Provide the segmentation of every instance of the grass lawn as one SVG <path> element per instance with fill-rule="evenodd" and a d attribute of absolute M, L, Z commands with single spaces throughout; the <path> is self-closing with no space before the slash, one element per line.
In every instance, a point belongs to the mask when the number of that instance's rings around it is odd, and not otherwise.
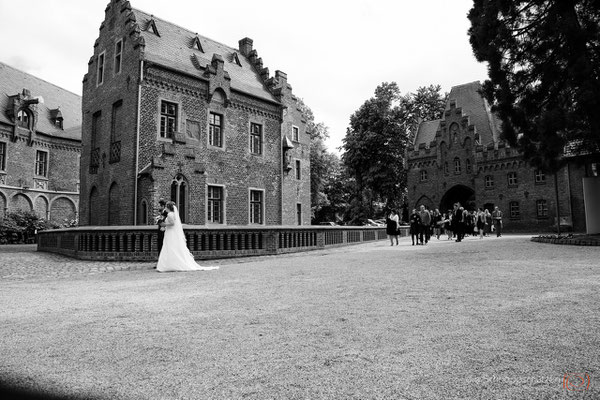
<path fill-rule="evenodd" d="M 461 243 L 433 240 L 428 246 L 410 246 L 410 238 L 402 238 L 399 246 L 390 246 L 387 241 L 293 255 L 210 262 L 221 266 L 217 271 L 160 274 L 151 269 L 102 273 L 0 280 L 0 377 L 6 384 L 77 398 L 166 399 L 600 399 L 600 247 L 563 246 L 531 242 L 528 236 L 508 236 L 500 238 L 468 239 Z M 586 391 L 567 390 L 562 385 L 566 373 L 571 390 L 579 388 L 576 374 L 585 374 Z M 11 268 L 0 255 L 0 270 Z M 40 264 L 38 268 L 52 268 L 52 264 Z"/>

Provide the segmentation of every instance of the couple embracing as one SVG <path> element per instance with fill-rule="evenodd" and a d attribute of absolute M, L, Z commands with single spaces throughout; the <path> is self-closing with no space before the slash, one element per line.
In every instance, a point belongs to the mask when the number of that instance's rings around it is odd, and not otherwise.
<path fill-rule="evenodd" d="M 218 269 L 218 267 L 202 267 L 196 263 L 186 244 L 186 240 L 177 208 L 174 202 L 161 199 L 159 202 L 161 209 L 160 213 L 156 218 L 156 222 L 159 228 L 158 241 L 159 257 L 156 269 L 160 272 L 211 270 Z"/>

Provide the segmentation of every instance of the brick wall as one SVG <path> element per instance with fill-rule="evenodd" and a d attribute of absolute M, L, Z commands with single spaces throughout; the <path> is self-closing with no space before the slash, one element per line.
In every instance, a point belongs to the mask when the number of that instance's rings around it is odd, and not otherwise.
<path fill-rule="evenodd" d="M 0 216 L 4 216 L 4 211 L 13 212 L 18 210 L 33 211 L 41 218 L 47 218 L 58 223 L 62 223 L 66 214 L 71 219 L 77 218 L 79 199 L 78 191 L 80 143 L 76 141 L 54 137 L 38 133 L 32 133 L 31 138 L 28 130 L 17 127 L 15 140 L 11 139 L 13 126 L 1 125 L 0 130 L 0 141 L 6 144 L 7 153 L 5 170 L 0 173 L 0 211 Z M 37 176 L 35 169 L 37 150 L 48 153 L 47 177 Z M 69 213 L 54 212 L 50 205 L 53 200 L 61 195 L 70 205 Z"/>
<path fill-rule="evenodd" d="M 98 224 L 134 224 L 134 197 L 136 177 L 135 167 L 136 157 L 137 106 L 138 86 L 140 70 L 140 48 L 130 34 L 130 27 L 127 22 L 128 12 L 121 12 L 121 4 L 111 4 L 106 9 L 105 22 L 101 24 L 100 34 L 94 46 L 94 54 L 90 59 L 87 73 L 84 78 L 83 89 L 82 151 L 80 172 L 82 201 L 80 224 L 85 225 L 90 224 L 90 207 L 89 200 L 92 189 L 97 187 L 98 197 L 92 212 Z M 94 148 L 99 148 L 100 162 L 96 173 L 90 173 L 90 162 L 93 149 L 91 139 L 93 114 L 101 112 L 101 122 Z M 114 137 L 111 139 L 113 104 L 122 101 L 120 121 Z M 123 41 L 121 71 L 117 74 L 114 68 L 115 45 L 119 39 Z M 97 77 L 98 57 L 102 52 L 105 56 L 103 84 L 97 86 Z M 120 160 L 111 163 L 111 144 L 116 141 L 120 142 Z M 116 183 L 120 189 L 120 195 L 109 208 L 109 188 Z M 112 218 L 108 209 L 112 209 Z"/>
<path fill-rule="evenodd" d="M 249 197 L 251 188 L 264 192 L 264 225 L 282 225 L 282 213 L 290 221 L 295 221 L 296 202 L 302 204 L 304 224 L 310 224 L 310 183 L 308 137 L 304 132 L 304 123 L 296 106 L 290 107 L 291 112 L 286 124 L 282 124 L 282 104 L 248 95 L 229 87 L 229 79 L 223 70 L 223 59 L 213 58 L 212 70 L 206 74 L 177 73 L 171 69 L 147 62 L 140 68 L 144 44 L 138 41 L 135 24 L 131 24 L 126 7 L 117 2 L 110 2 L 83 83 L 83 147 L 81 161 L 81 225 L 115 223 L 114 209 L 118 208 L 120 225 L 131 225 L 139 218 L 143 200 L 149 205 L 148 214 L 155 215 L 158 198 L 170 199 L 173 181 L 185 183 L 181 206 L 186 224 L 206 224 L 207 185 L 214 185 L 224 188 L 224 222 L 228 225 L 249 225 Z M 282 205 L 282 129 L 290 129 L 291 120 L 302 129 L 302 139 L 293 156 L 302 160 L 302 181 L 286 183 L 285 211 Z M 121 100 L 124 122 L 120 125 L 121 157 L 119 162 L 110 164 L 112 106 Z M 159 138 L 161 100 L 177 104 L 177 124 L 175 137 L 171 139 Z M 210 146 L 208 141 L 209 115 L 212 110 L 223 116 L 224 143 L 221 148 Z M 249 133 L 252 122 L 263 126 L 262 155 L 250 154 Z M 113 72 L 114 44 L 123 39 L 122 73 Z M 100 112 L 102 120 L 94 147 L 91 138 L 93 115 Z M 103 53 L 105 57 L 104 82 L 97 86 L 98 56 Z M 95 148 L 99 149 L 99 166 L 90 173 L 91 155 Z M 119 196 L 109 199 L 110 186 L 119 187 Z M 197 127 L 198 138 L 187 136 L 191 126 Z M 91 201 L 89 196 L 95 188 L 96 194 Z M 136 172 L 136 150 L 139 138 Z"/>

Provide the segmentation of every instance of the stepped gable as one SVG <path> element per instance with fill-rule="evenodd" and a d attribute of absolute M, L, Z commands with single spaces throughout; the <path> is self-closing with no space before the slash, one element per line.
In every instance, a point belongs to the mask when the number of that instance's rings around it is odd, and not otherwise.
<path fill-rule="evenodd" d="M 243 54 L 239 50 L 220 43 L 140 10 L 132 8 L 132 12 L 140 29 L 139 33 L 145 46 L 144 51 L 144 59 L 194 76 L 201 76 L 199 69 L 205 69 L 207 65 L 211 65 L 214 56 L 220 57 L 224 62 L 224 69 L 231 79 L 230 88 L 271 102 L 278 102 L 265 85 L 266 80 L 257 64 L 252 62 Z M 151 21 L 154 21 L 158 36 L 154 31 Z"/>
<path fill-rule="evenodd" d="M 461 110 L 463 116 L 468 117 L 470 125 L 474 126 L 475 132 L 479 134 L 479 143 L 484 146 L 500 142 L 500 121 L 496 115 L 492 113 L 489 105 L 480 93 L 481 85 L 478 81 L 472 82 L 452 87 L 448 97 L 445 109 L 445 115 L 454 107 Z M 435 132 L 445 117 L 441 120 L 429 121 L 422 122 L 419 126 L 414 143 L 414 148 L 420 148 L 422 143 L 427 147 L 435 138 Z"/>
<path fill-rule="evenodd" d="M 0 96 L 0 123 L 13 124 L 6 111 L 11 100 L 9 96 L 21 94 L 25 88 L 30 91 L 32 97 L 42 96 L 45 102 L 36 104 L 38 111 L 38 119 L 36 125 L 36 131 L 40 133 L 55 137 L 76 140 L 81 140 L 82 111 L 82 97 L 34 76 L 14 68 L 0 61 L 0 86 L 3 92 Z M 51 118 L 56 115 L 58 108 L 63 119 L 63 129 L 56 127 Z"/>
<path fill-rule="evenodd" d="M 446 106 L 446 111 L 451 109 L 451 101 L 455 101 L 456 107 L 462 109 L 462 115 L 469 117 L 469 123 L 475 126 L 476 131 L 480 137 L 480 144 L 485 146 L 491 143 L 495 143 L 499 141 L 500 121 L 495 114 L 492 113 L 489 105 L 480 92 L 482 88 L 478 80 L 473 82 L 455 86 L 451 89 Z"/>

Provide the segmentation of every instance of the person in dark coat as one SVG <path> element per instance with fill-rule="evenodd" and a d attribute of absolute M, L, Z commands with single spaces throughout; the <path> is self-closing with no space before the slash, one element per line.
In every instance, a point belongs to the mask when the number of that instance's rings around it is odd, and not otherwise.
<path fill-rule="evenodd" d="M 415 238 L 416 240 L 416 244 L 419 245 L 419 235 L 420 231 L 421 219 L 419 214 L 416 209 L 413 209 L 411 214 L 409 218 L 410 228 L 410 232 L 412 241 L 412 245 L 415 245 Z"/>
<path fill-rule="evenodd" d="M 156 221 L 158 230 L 157 241 L 157 245 L 158 253 L 160 254 L 163 245 L 165 232 L 165 228 L 163 224 L 168 214 L 168 210 L 166 208 L 166 201 L 162 197 L 159 201 L 159 214 L 156 218 Z"/>

